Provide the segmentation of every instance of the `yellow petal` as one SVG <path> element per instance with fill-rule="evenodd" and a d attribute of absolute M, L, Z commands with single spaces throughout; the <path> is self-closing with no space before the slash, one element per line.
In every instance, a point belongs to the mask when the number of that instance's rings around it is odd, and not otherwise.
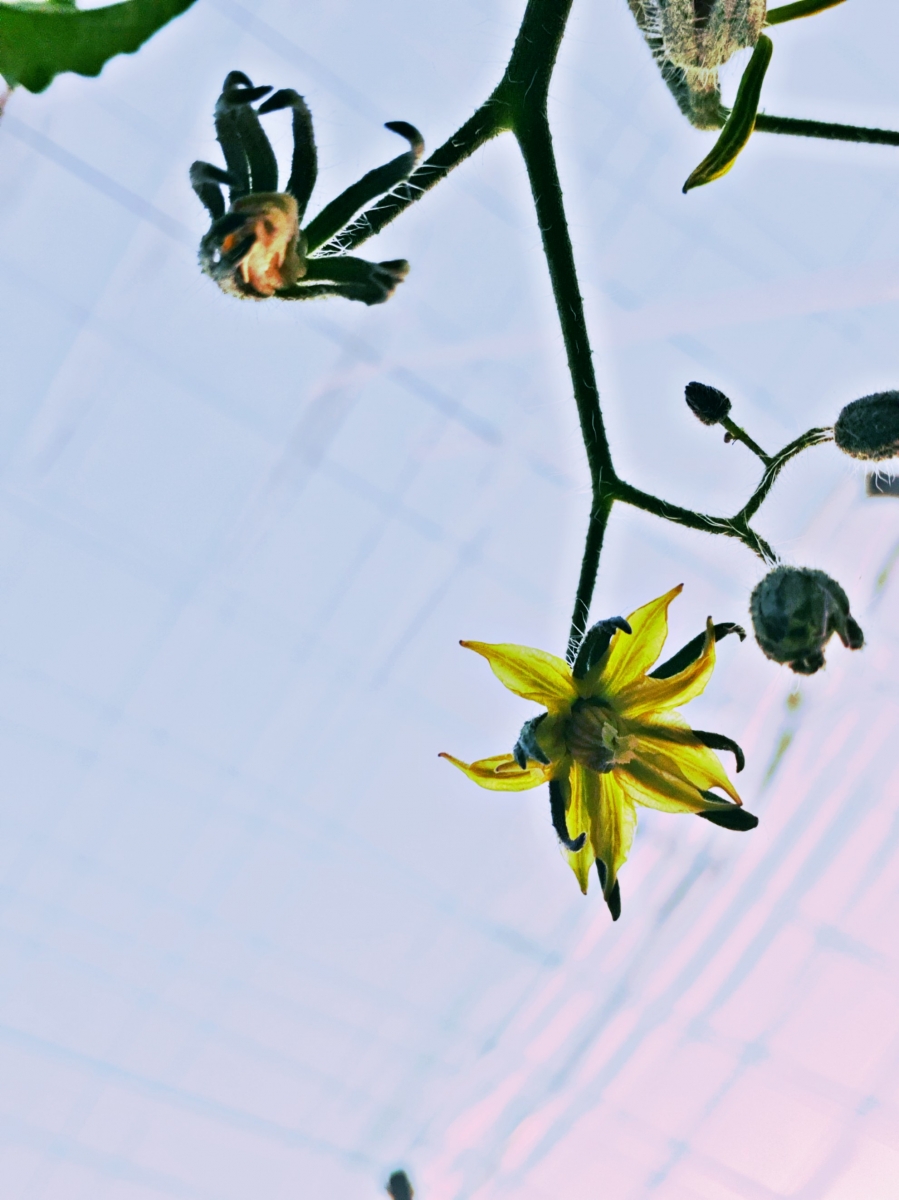
<path fill-rule="evenodd" d="M 566 806 L 566 822 L 569 836 L 573 841 L 582 833 L 588 834 L 584 846 L 577 852 L 566 851 L 569 864 L 574 872 L 583 894 L 587 894 L 590 874 L 594 861 L 591 838 L 592 817 L 599 814 L 595 802 L 591 813 L 590 805 L 591 797 L 585 785 L 585 769 L 574 763 L 568 776 L 559 780 Z"/>
<path fill-rule="evenodd" d="M 666 771 L 658 761 L 650 762 L 643 756 L 618 767 L 615 772 L 624 790 L 633 801 L 648 807 L 671 813 L 693 813 L 731 806 L 729 801 L 710 801 L 704 796 L 696 785 L 678 771 Z"/>
<path fill-rule="evenodd" d="M 517 764 L 511 754 L 496 756 L 468 764 L 446 753 L 442 753 L 438 756 L 445 758 L 480 786 L 490 790 L 505 791 L 518 791 L 530 789 L 548 781 L 550 777 L 550 767 L 531 761 L 523 771 Z"/>
<path fill-rule="evenodd" d="M 641 737 L 639 744 L 638 757 L 649 765 L 670 775 L 680 776 L 700 790 L 707 791 L 715 787 L 721 788 L 738 804 L 742 803 L 739 795 L 728 777 L 722 764 L 713 751 L 699 743 L 692 745 L 666 745 Z"/>
<path fill-rule="evenodd" d="M 507 688 L 523 698 L 533 701 L 556 713 L 566 707 L 578 697 L 568 664 L 562 659 L 541 650 L 510 644 L 488 644 L 472 641 L 461 641 L 461 645 L 472 650 L 486 658 L 497 677 Z"/>
<path fill-rule="evenodd" d="M 627 619 L 633 632 L 629 635 L 620 630 L 614 635 L 606 661 L 596 682 L 590 693 L 616 699 L 618 693 L 643 677 L 659 657 L 667 636 L 667 610 L 672 600 L 681 592 L 683 585 L 679 585 L 669 592 L 636 610 Z"/>
<path fill-rule="evenodd" d="M 606 876 L 604 895 L 607 901 L 612 893 L 618 872 L 628 857 L 637 826 L 636 812 L 632 798 L 627 793 L 614 771 L 600 775 L 584 771 L 592 780 L 591 786 L 596 789 L 598 813 L 592 828 L 592 847 L 594 857 L 602 860 L 606 866 Z"/>
<path fill-rule="evenodd" d="M 715 643 L 713 622 L 708 619 L 705 644 L 702 652 L 697 659 L 682 671 L 666 679 L 640 678 L 621 690 L 615 698 L 615 705 L 621 713 L 631 720 L 684 705 L 704 690 L 715 667 Z"/>

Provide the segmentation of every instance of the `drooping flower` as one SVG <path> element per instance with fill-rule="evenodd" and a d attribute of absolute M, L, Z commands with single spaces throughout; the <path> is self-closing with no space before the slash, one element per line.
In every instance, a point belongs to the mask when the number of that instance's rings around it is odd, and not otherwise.
<path fill-rule="evenodd" d="M 620 916 L 619 870 L 627 858 L 635 834 L 637 805 L 678 813 L 695 814 L 730 829 L 746 830 L 757 826 L 757 818 L 740 808 L 742 802 L 713 749 L 731 750 L 741 771 L 745 760 L 737 743 L 722 735 L 691 729 L 674 709 L 703 692 L 715 665 L 715 641 L 732 632 L 746 636 L 736 624 L 707 622 L 706 631 L 653 671 L 667 635 L 667 609 L 682 585 L 633 612 L 627 620 L 617 617 L 598 622 L 583 638 L 573 664 L 544 651 L 521 646 L 464 641 L 460 644 L 485 657 L 506 688 L 546 709 L 524 724 L 513 752 L 470 763 L 442 754 L 482 788 L 514 792 L 549 783 L 552 822 L 583 892 L 587 893 L 590 869 L 594 862 L 613 920 Z"/>

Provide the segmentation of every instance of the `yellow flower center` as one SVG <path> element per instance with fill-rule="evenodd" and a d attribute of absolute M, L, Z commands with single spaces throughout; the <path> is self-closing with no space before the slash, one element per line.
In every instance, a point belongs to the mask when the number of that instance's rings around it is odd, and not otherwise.
<path fill-rule="evenodd" d="M 603 773 L 631 760 L 635 755 L 634 737 L 621 731 L 619 719 L 610 709 L 594 704 L 579 702 L 573 706 L 565 731 L 565 740 L 568 751 L 577 762 L 591 770 Z"/>

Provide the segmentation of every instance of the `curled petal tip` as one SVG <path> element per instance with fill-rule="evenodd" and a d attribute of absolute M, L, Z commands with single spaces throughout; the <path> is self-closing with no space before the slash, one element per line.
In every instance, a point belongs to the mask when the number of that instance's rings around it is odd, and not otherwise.
<path fill-rule="evenodd" d="M 391 121 L 384 124 L 386 128 L 403 137 L 409 142 L 416 159 L 420 158 L 424 151 L 424 140 L 422 134 L 410 123 L 402 121 Z"/>

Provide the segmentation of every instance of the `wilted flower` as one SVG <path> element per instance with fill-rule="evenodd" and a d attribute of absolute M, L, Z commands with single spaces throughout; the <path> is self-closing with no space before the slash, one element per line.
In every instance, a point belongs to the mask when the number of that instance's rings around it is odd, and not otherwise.
<path fill-rule="evenodd" d="M 825 665 L 823 649 L 833 633 L 837 633 L 844 645 L 851 649 L 861 648 L 865 641 L 862 630 L 851 614 L 848 596 L 838 583 L 820 570 L 780 566 L 768 574 L 756 587 L 751 595 L 750 608 L 756 638 L 765 655 L 776 662 L 787 664 L 796 673 L 812 675 Z"/>
<path fill-rule="evenodd" d="M 287 193 L 258 193 L 239 198 L 231 206 L 230 214 L 241 218 L 241 224 L 221 238 L 219 229 L 221 257 L 231 260 L 237 252 L 242 252 L 230 272 L 218 280 L 223 290 L 260 298 L 272 296 L 276 291 L 293 285 L 306 271 L 298 252 L 299 223 L 296 199 Z"/>
<path fill-rule="evenodd" d="M 732 750 L 742 770 L 743 752 L 729 737 L 691 729 L 673 709 L 702 693 L 714 668 L 716 639 L 741 630 L 733 624 L 712 625 L 663 665 L 650 673 L 667 637 L 667 608 L 681 586 L 635 611 L 626 621 L 619 617 L 599 622 L 584 637 L 572 667 L 552 654 L 523 646 L 461 642 L 487 659 L 500 682 L 512 691 L 547 710 L 524 724 L 513 752 L 469 764 L 443 754 L 478 785 L 491 790 L 518 791 L 549 783 L 552 821 L 583 892 L 587 892 L 590 868 L 594 861 L 613 919 L 621 913 L 618 871 L 627 858 L 636 828 L 636 804 L 671 812 L 696 814 L 731 829 L 753 829 L 758 819 L 740 808 L 741 800 L 711 748 Z M 731 800 L 710 791 L 719 787 Z"/>
<path fill-rule="evenodd" d="M 886 459 L 899 454 L 899 391 L 891 390 L 866 396 L 850 403 L 843 408 L 834 427 L 834 440 L 840 449 L 855 458 L 876 461 Z"/>
<path fill-rule="evenodd" d="M 410 150 L 369 173 L 332 201 L 304 228 L 300 228 L 317 177 L 317 159 L 311 115 L 302 97 L 289 88 L 276 92 L 255 111 L 251 105 L 271 91 L 270 86 L 255 87 L 246 75 L 236 71 L 228 74 L 215 110 L 216 133 L 224 153 L 227 169 L 196 161 L 190 169 L 191 184 L 212 218 L 212 225 L 200 243 L 200 266 L 225 292 L 244 298 L 307 299 L 325 295 L 338 295 L 371 305 L 386 301 L 409 271 L 405 259 L 376 263 L 341 253 L 339 236 L 362 208 L 407 178 L 422 156 L 424 143 L 416 128 L 404 122 L 391 122 L 386 126 L 410 142 Z M 291 172 L 284 192 L 278 191 L 278 165 L 258 117 L 285 107 L 292 110 L 294 145 Z M 230 203 L 227 212 L 221 185 L 228 186 Z"/>

